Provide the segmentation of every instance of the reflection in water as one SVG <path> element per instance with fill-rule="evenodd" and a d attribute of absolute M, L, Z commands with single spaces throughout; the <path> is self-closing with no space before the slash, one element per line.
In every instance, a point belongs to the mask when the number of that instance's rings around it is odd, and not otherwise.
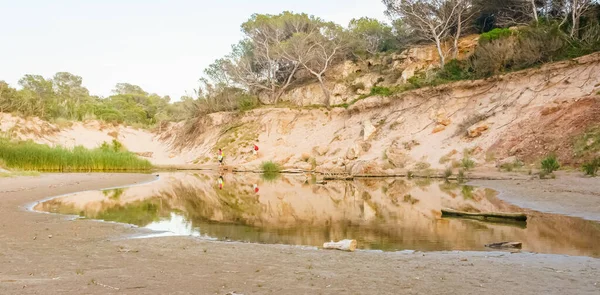
<path fill-rule="evenodd" d="M 450 183 L 419 180 L 414 182 L 402 179 L 369 179 L 350 181 L 331 181 L 324 185 L 319 185 L 304 176 L 279 175 L 276 179 L 265 180 L 260 174 L 228 174 L 218 177 L 217 185 L 213 185 L 216 175 L 180 172 L 162 174 L 160 181 L 141 186 L 98 192 L 84 192 L 55 199 L 37 205 L 35 209 L 45 211 L 127 223 L 175 235 L 188 235 L 262 243 L 277 243 L 318 246 L 327 241 L 349 238 L 358 240 L 359 248 L 390 250 L 485 250 L 484 244 L 506 241 L 520 241 L 526 251 L 580 255 L 600 257 L 600 223 L 553 214 L 529 213 L 528 223 L 485 223 L 480 221 L 441 217 L 441 208 L 448 208 L 471 212 L 521 212 L 526 210 L 501 202 L 492 190 Z"/>

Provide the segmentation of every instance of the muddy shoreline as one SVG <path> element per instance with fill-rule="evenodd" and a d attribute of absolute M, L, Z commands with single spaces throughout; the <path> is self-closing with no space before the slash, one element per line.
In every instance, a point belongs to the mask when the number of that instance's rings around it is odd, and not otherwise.
<path fill-rule="evenodd" d="M 597 294 L 600 290 L 600 259 L 559 255 L 546 255 L 526 253 L 514 254 L 503 252 L 444 252 L 384 253 L 364 251 L 352 253 L 333 252 L 293 246 L 216 242 L 184 237 L 175 237 L 144 239 L 122 239 L 140 233 L 140 229 L 128 227 L 121 224 L 95 222 L 90 220 L 70 220 L 60 215 L 32 213 L 23 209 L 25 205 L 48 197 L 80 191 L 127 185 L 153 180 L 154 175 L 134 174 L 44 174 L 39 177 L 21 177 L 0 179 L 0 224 L 0 294 L 80 293 L 97 294 L 125 293 L 130 294 L 163 293 L 224 294 L 235 291 L 242 294 L 265 294 L 272 293 L 293 294 L 330 294 L 342 292 L 366 294 L 418 294 L 427 292 L 472 294 L 484 292 L 494 294 L 518 293 L 529 294 L 541 293 L 554 294 Z M 599 205 L 600 196 L 592 194 L 571 207 L 572 213 L 590 206 L 588 202 Z M 560 196 L 546 201 L 545 206 L 561 206 Z M 585 214 L 593 216 L 595 210 L 587 210 Z M 533 181 L 528 187 L 532 188 L 540 185 Z M 558 183 L 556 191 L 564 184 Z M 525 201 L 535 202 L 536 198 Z"/>

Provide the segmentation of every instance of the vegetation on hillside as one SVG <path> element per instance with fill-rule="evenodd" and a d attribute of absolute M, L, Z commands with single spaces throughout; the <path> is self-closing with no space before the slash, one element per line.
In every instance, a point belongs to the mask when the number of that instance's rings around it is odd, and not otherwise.
<path fill-rule="evenodd" d="M 0 138 L 0 160 L 6 168 L 23 170 L 40 171 L 58 171 L 63 172 L 86 171 L 138 171 L 151 169 L 152 165 L 146 160 L 138 158 L 135 154 L 124 150 L 122 144 L 115 140 L 110 144 L 106 143 L 95 149 L 87 149 L 81 146 L 70 149 L 58 146 L 56 147 L 51 147 L 41 144 L 37 144 L 31 141 L 12 141 L 4 138 Z"/>
<path fill-rule="evenodd" d="M 81 77 L 68 73 L 58 73 L 50 79 L 37 75 L 25 75 L 19 82 L 21 89 L 17 90 L 0 81 L 0 112 L 11 112 L 50 119 L 81 120 L 91 118 L 120 123 L 150 125 L 163 121 L 189 119 L 192 123 L 197 122 L 207 114 L 220 111 L 248 110 L 260 106 L 260 100 L 278 103 L 285 92 L 308 83 L 318 83 L 329 106 L 331 75 L 327 73 L 337 64 L 350 60 L 368 65 L 370 71 L 383 71 L 390 63 L 372 65 L 370 61 L 379 59 L 383 61 L 388 53 L 400 52 L 410 46 L 421 44 L 435 44 L 440 61 L 437 69 L 419 72 L 402 85 L 393 85 L 400 74 L 392 71 L 389 75 L 395 75 L 390 87 L 384 87 L 376 83 L 374 89 L 368 89 L 358 99 L 373 95 L 388 95 L 425 86 L 433 86 L 457 80 L 482 78 L 558 60 L 579 56 L 600 50 L 600 3 L 596 0 L 537 1 L 522 0 L 383 0 L 391 24 L 365 17 L 353 19 L 346 27 L 303 13 L 283 12 L 279 14 L 254 14 L 240 26 L 244 38 L 232 47 L 232 51 L 205 68 L 200 85 L 193 95 L 182 97 L 178 103 L 170 103 L 170 98 L 148 93 L 137 86 L 124 83 L 118 84 L 111 96 L 104 98 L 94 96 L 83 86 Z M 481 33 L 480 43 L 468 59 L 459 60 L 459 37 L 474 33 Z M 351 81 L 349 89 L 365 91 L 365 83 Z"/>

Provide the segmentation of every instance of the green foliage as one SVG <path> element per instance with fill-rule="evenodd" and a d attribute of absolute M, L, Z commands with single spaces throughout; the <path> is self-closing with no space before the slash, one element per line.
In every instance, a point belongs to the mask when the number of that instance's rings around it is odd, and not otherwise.
<path fill-rule="evenodd" d="M 598 157 L 582 165 L 582 168 L 586 175 L 592 176 L 596 176 L 598 171 L 600 168 L 600 157 Z"/>
<path fill-rule="evenodd" d="M 394 93 L 393 92 L 393 91 L 386 87 L 375 86 L 371 88 L 371 90 L 370 95 L 374 96 L 375 95 L 385 96 L 389 96 Z"/>
<path fill-rule="evenodd" d="M 159 220 L 160 207 L 162 202 L 159 202 L 155 199 L 147 199 L 149 200 L 137 201 L 123 205 L 119 204 L 112 207 L 107 208 L 92 216 L 86 216 L 86 217 L 103 220 L 137 225 L 138 226 L 145 226 L 148 224 Z"/>
<path fill-rule="evenodd" d="M 475 163 L 470 157 L 466 156 L 461 160 L 461 165 L 465 171 L 467 171 L 475 167 Z"/>
<path fill-rule="evenodd" d="M 486 33 L 482 33 L 479 38 L 479 44 L 484 44 L 494 40 L 503 39 L 501 38 L 506 38 L 512 35 L 512 31 L 508 28 L 496 28 Z"/>
<path fill-rule="evenodd" d="M 125 83 L 119 83 L 114 91 L 115 95 L 103 98 L 90 95 L 88 89 L 82 86 L 82 77 L 65 72 L 58 72 L 52 79 L 47 79 L 39 75 L 26 75 L 18 81 L 22 89 L 16 90 L 0 80 L 0 112 L 10 112 L 25 116 L 38 116 L 47 120 L 63 119 L 72 120 L 98 119 L 108 122 L 132 124 L 152 125 L 161 121 L 170 120 L 177 114 L 182 112 L 173 104 L 169 104 L 170 98 L 147 93 L 138 86 Z"/>
<path fill-rule="evenodd" d="M 112 145 L 108 144 L 104 144 L 99 148 L 91 150 L 78 146 L 72 149 L 68 149 L 61 147 L 50 147 L 46 145 L 37 144 L 30 141 L 21 141 L 17 142 L 6 139 L 0 139 L 0 159 L 4 161 L 7 168 L 14 168 L 26 170 L 67 172 L 72 171 L 102 171 L 149 170 L 152 166 L 148 161 L 139 158 L 134 154 L 129 152 L 123 151 L 122 145 L 114 140 Z"/>
<path fill-rule="evenodd" d="M 549 174 L 559 169 L 560 165 L 555 155 L 549 155 L 541 161 L 541 167 L 544 173 Z"/>
<path fill-rule="evenodd" d="M 261 169 L 263 172 L 262 176 L 264 180 L 269 180 L 269 181 L 277 179 L 279 177 L 281 169 L 280 165 L 274 162 L 270 161 L 266 161 L 261 164 Z"/>
<path fill-rule="evenodd" d="M 448 62 L 442 70 L 437 73 L 437 78 L 443 81 L 454 81 L 470 79 L 472 74 L 469 71 L 469 67 L 466 61 L 461 61 L 453 59 Z M 438 82 L 439 84 L 443 83 Z"/>
<path fill-rule="evenodd" d="M 353 42 L 354 51 L 359 54 L 364 52 L 373 55 L 381 52 L 395 50 L 397 47 L 397 43 L 392 31 L 392 27 L 375 19 L 365 17 L 358 19 L 352 19 L 349 24 L 348 30 Z"/>

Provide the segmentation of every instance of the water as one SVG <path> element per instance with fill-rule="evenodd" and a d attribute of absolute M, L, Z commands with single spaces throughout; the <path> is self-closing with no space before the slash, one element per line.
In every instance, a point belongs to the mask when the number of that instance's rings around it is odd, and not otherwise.
<path fill-rule="evenodd" d="M 389 251 L 414 250 L 428 251 L 439 250 L 489 250 L 483 245 L 494 242 L 511 241 L 522 242 L 524 251 L 600 257 L 600 223 L 573 217 L 528 211 L 499 200 L 493 190 L 457 184 L 425 180 L 387 179 L 368 179 L 349 181 L 330 181 L 325 184 L 316 184 L 310 176 L 286 175 L 273 180 L 264 180 L 257 174 L 223 174 L 223 187 L 219 188 L 219 175 L 196 172 L 162 173 L 158 181 L 131 188 L 83 192 L 54 199 L 38 204 L 34 209 L 42 211 L 78 215 L 82 217 L 127 223 L 154 230 L 160 235 L 189 235 L 212 239 L 250 242 L 318 246 L 330 240 L 357 239 L 359 248 Z M 526 212 L 529 217 L 527 223 L 491 223 L 464 219 L 440 217 L 442 207 L 473 212 Z"/>

